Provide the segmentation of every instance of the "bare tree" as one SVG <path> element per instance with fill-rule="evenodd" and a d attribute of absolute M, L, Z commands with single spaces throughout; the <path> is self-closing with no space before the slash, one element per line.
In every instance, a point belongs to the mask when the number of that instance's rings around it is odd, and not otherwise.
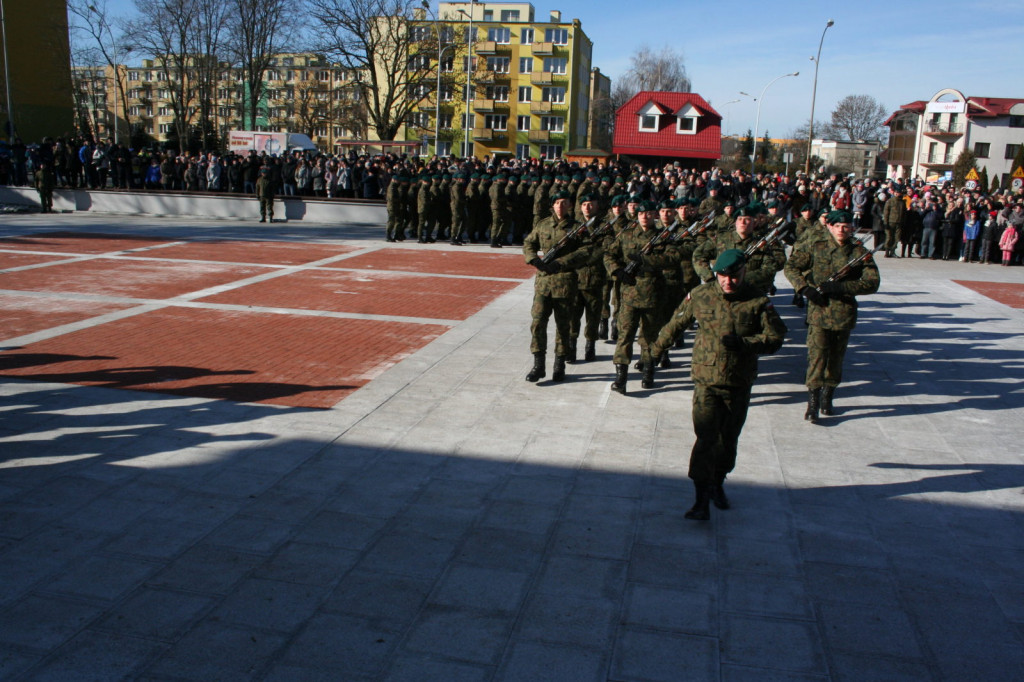
<path fill-rule="evenodd" d="M 216 105 L 216 89 L 220 71 L 219 55 L 223 52 L 228 34 L 227 22 L 229 15 L 229 5 L 219 0 L 195 0 L 195 50 L 189 76 L 194 82 L 199 118 L 199 130 L 203 149 L 215 146 L 216 133 L 214 123 L 214 109 Z"/>
<path fill-rule="evenodd" d="M 425 15 L 421 0 L 307 0 L 310 15 L 316 17 L 314 29 L 318 43 L 318 51 L 324 52 L 349 72 L 365 106 L 369 124 L 373 127 L 381 140 L 393 140 L 406 118 L 432 92 L 434 73 L 430 64 L 436 65 L 439 40 L 434 26 Z"/>
<path fill-rule="evenodd" d="M 869 95 L 850 95 L 843 98 L 836 106 L 831 115 L 831 123 L 832 131 L 835 136 L 848 141 L 867 140 L 884 140 L 887 130 L 883 124 L 888 115 L 887 109 L 879 102 Z"/>
<path fill-rule="evenodd" d="M 836 136 L 830 121 L 820 121 L 816 120 L 814 126 L 815 139 L 834 139 Z M 809 119 L 792 130 L 788 136 L 789 139 L 803 140 L 806 148 L 806 141 L 810 133 L 810 121 Z"/>
<path fill-rule="evenodd" d="M 125 61 L 130 51 L 125 43 L 124 37 L 107 7 L 106 0 L 68 0 L 67 7 L 69 18 L 69 32 L 75 43 L 79 66 L 83 64 L 82 58 L 92 60 L 85 63 L 92 65 L 105 65 L 111 69 L 115 85 L 115 98 L 119 99 L 114 108 L 114 122 L 115 130 L 119 130 L 118 111 L 128 120 L 126 85 L 120 66 Z"/>
<path fill-rule="evenodd" d="M 228 44 L 233 64 L 240 70 L 245 88 L 242 94 L 243 106 L 242 122 L 244 126 L 248 117 L 248 129 L 255 129 L 259 103 L 265 95 L 265 75 L 276 55 L 286 50 L 292 32 L 297 30 L 299 22 L 295 3 L 284 0 L 230 0 L 230 38 Z"/>
<path fill-rule="evenodd" d="M 687 74 L 683 55 L 668 47 L 656 52 L 649 46 L 645 45 L 637 49 L 631 56 L 631 67 L 614 83 L 609 104 L 614 122 L 614 113 L 630 99 L 638 93 L 644 91 L 691 92 L 692 84 Z"/>

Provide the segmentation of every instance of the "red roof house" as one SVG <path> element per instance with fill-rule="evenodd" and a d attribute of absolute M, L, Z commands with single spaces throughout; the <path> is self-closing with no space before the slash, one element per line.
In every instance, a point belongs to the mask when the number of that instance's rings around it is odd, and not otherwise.
<path fill-rule="evenodd" d="M 644 161 L 659 163 L 666 161 L 686 161 L 688 166 L 707 168 L 721 156 L 721 116 L 698 94 L 677 92 L 641 91 L 622 106 L 616 113 L 612 152 L 617 156 L 642 157 Z"/>

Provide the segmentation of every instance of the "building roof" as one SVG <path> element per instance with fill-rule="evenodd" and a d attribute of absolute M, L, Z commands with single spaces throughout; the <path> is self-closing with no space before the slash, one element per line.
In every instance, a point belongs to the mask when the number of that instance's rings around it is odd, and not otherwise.
<path fill-rule="evenodd" d="M 614 154 L 666 156 L 709 159 L 720 159 L 722 116 L 700 95 L 693 93 L 653 91 L 640 91 L 617 111 L 613 148 Z M 693 108 L 698 116 L 697 134 L 679 134 L 676 130 L 677 112 Z M 641 110 L 655 110 L 662 111 L 657 132 L 640 131 L 637 116 Z"/>
<path fill-rule="evenodd" d="M 1017 98 L 970 97 L 966 97 L 968 104 L 967 113 L 968 118 L 991 118 L 1010 115 L 1011 108 L 1019 104 L 1024 104 L 1024 99 Z M 924 113 L 929 102 L 918 100 L 901 106 L 897 111 L 890 115 L 883 124 L 888 126 L 894 118 L 904 112 Z"/>

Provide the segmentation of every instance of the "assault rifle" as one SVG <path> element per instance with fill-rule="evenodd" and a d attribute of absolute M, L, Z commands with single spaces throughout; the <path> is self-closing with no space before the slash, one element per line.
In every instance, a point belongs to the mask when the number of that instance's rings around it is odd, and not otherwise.
<path fill-rule="evenodd" d="M 711 225 L 716 215 L 716 211 L 712 210 L 702 218 L 698 219 L 685 230 L 674 234 L 672 239 L 673 243 L 677 243 L 688 237 L 697 237 L 708 229 Z"/>
<path fill-rule="evenodd" d="M 572 243 L 583 236 L 591 225 L 597 220 L 597 215 L 585 223 L 581 223 L 570 230 L 550 249 L 541 257 L 542 263 L 546 265 L 552 262 Z"/>
<path fill-rule="evenodd" d="M 787 223 L 784 217 L 778 219 L 771 231 L 756 242 L 752 244 L 745 250 L 744 255 L 748 258 L 755 253 L 766 248 L 783 239 L 786 234 L 790 229 L 792 224 Z"/>
<path fill-rule="evenodd" d="M 624 269 L 628 275 L 635 275 L 636 271 L 641 267 L 643 261 L 642 257 L 650 254 L 655 248 L 669 240 L 672 237 L 678 223 L 678 219 L 660 231 L 653 237 L 641 248 L 639 256 L 631 259 Z"/>
<path fill-rule="evenodd" d="M 820 294 L 824 296 L 822 289 L 824 285 L 838 282 L 846 278 L 854 268 L 862 263 L 870 260 L 875 252 L 881 249 L 875 249 L 870 251 L 866 251 L 860 255 L 853 258 L 837 271 L 831 275 L 823 282 L 814 287 Z M 856 244 L 860 245 L 860 240 L 853 239 Z"/>

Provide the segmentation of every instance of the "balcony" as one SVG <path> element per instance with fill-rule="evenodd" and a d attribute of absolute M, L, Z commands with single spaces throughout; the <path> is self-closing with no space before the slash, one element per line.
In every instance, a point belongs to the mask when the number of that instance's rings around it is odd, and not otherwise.
<path fill-rule="evenodd" d="M 485 128 L 473 128 L 473 139 L 476 141 L 492 141 L 494 138 L 494 133 L 493 129 Z"/>
<path fill-rule="evenodd" d="M 952 167 L 955 162 L 955 155 L 951 152 L 947 151 L 945 154 L 939 153 L 932 154 L 925 152 L 920 155 L 920 163 L 925 166 L 936 167 L 947 166 Z"/>
<path fill-rule="evenodd" d="M 475 43 L 474 52 L 479 55 L 492 55 L 497 53 L 498 45 L 495 41 L 483 41 Z"/>
<path fill-rule="evenodd" d="M 510 80 L 512 74 L 508 73 L 497 72 L 485 69 L 482 69 L 475 72 L 473 76 L 473 83 L 478 84 L 492 84 L 497 82 Z"/>
<path fill-rule="evenodd" d="M 549 72 L 537 72 L 532 74 L 531 75 L 531 83 L 535 85 L 550 85 L 553 81 L 552 76 L 553 74 Z"/>
<path fill-rule="evenodd" d="M 554 44 L 550 42 L 533 43 L 533 55 L 554 55 Z"/>
<path fill-rule="evenodd" d="M 926 135 L 935 137 L 948 136 L 952 136 L 957 137 L 963 135 L 965 126 L 961 122 L 949 123 L 924 122 L 922 132 Z"/>
<path fill-rule="evenodd" d="M 528 131 L 528 140 L 531 142 L 548 142 L 550 139 L 550 131 L 534 130 Z"/>
<path fill-rule="evenodd" d="M 531 113 L 540 115 L 549 114 L 552 109 L 552 102 L 531 102 L 530 107 Z"/>
<path fill-rule="evenodd" d="M 493 112 L 495 108 L 495 100 L 491 99 L 475 99 L 473 102 L 473 110 L 476 112 L 481 112 L 486 113 Z"/>

